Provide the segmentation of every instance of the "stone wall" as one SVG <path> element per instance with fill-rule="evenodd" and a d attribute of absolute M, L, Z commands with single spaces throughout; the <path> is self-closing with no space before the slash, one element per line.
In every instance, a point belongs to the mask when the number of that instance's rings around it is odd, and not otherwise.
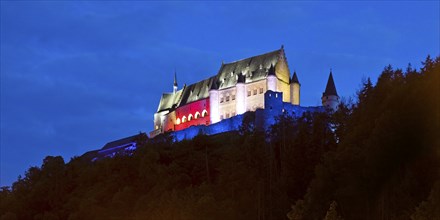
<path fill-rule="evenodd" d="M 255 112 L 255 125 L 257 130 L 267 131 L 275 122 L 275 118 L 281 114 L 286 113 L 295 117 L 300 117 L 306 112 L 318 112 L 326 110 L 322 106 L 310 107 L 304 107 L 292 104 L 288 102 L 283 102 L 283 93 L 279 92 L 267 91 L 264 95 L 265 109 L 257 109 Z M 186 129 L 171 133 L 176 141 L 180 141 L 186 139 L 191 139 L 201 133 L 208 135 L 212 135 L 230 131 L 238 130 L 243 120 L 243 113 L 242 115 L 238 115 L 207 126 L 202 125 L 196 126 L 192 126 Z"/>

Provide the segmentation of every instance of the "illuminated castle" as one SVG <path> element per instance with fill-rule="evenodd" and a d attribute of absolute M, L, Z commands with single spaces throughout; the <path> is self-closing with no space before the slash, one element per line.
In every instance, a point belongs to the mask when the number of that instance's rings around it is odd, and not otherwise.
<path fill-rule="evenodd" d="M 279 50 L 229 63 L 222 63 L 220 69 L 216 75 L 204 80 L 187 86 L 185 85 L 179 91 L 176 76 L 175 74 L 174 78 L 173 93 L 164 93 L 161 98 L 157 111 L 154 115 L 154 130 L 150 133 L 150 137 L 169 131 L 177 131 L 185 129 L 191 126 L 202 125 L 210 125 L 249 111 L 255 111 L 258 109 L 264 109 L 268 101 L 266 93 L 272 91 L 275 96 L 281 95 L 283 105 L 300 106 L 300 84 L 296 72 L 290 77 L 290 72 L 284 51 L 283 46 Z M 339 102 L 331 71 L 327 85 L 322 97 L 322 105 L 335 110 Z"/>

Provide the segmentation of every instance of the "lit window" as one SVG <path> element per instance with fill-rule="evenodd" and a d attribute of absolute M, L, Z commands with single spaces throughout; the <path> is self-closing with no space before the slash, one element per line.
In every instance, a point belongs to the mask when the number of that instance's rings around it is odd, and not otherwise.
<path fill-rule="evenodd" d="M 254 89 L 253 91 L 253 95 L 256 95 L 257 93 L 257 89 Z"/>
<path fill-rule="evenodd" d="M 230 96 L 226 96 L 226 102 L 228 102 L 230 98 Z"/>
<path fill-rule="evenodd" d="M 236 94 L 232 95 L 232 100 L 235 100 L 235 95 Z"/>
<path fill-rule="evenodd" d="M 178 125 L 181 123 L 180 118 L 177 118 L 176 123 Z"/>
<path fill-rule="evenodd" d="M 206 109 L 202 111 L 202 117 L 204 117 L 208 115 L 208 113 Z"/>
<path fill-rule="evenodd" d="M 247 92 L 247 96 L 251 96 L 251 91 L 249 89 Z"/>
<path fill-rule="evenodd" d="M 157 125 L 156 124 L 155 129 L 158 129 L 160 127 Z"/>
<path fill-rule="evenodd" d="M 263 92 L 263 88 L 260 88 L 260 89 L 259 93 L 262 94 Z"/>

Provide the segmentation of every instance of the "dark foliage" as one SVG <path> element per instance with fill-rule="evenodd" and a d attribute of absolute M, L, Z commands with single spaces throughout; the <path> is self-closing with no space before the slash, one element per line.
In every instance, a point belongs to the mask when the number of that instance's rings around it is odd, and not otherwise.
<path fill-rule="evenodd" d="M 366 81 L 358 94 L 358 103 L 349 111 L 343 109 L 349 117 L 342 117 L 338 116 L 341 112 L 335 114 L 342 123 L 341 132 L 335 131 L 340 140 L 336 149 L 328 152 L 324 157 L 322 162 L 315 169 L 315 177 L 311 183 L 304 200 L 296 203 L 289 214 L 292 219 L 320 219 L 325 217 L 326 213 L 333 201 L 337 201 L 338 206 L 336 210 L 344 219 L 424 219 L 440 219 L 438 193 L 438 184 L 433 188 L 435 181 L 439 182 L 440 160 L 440 140 L 438 135 L 440 130 L 440 98 L 440 59 L 432 60 L 429 56 L 424 63 L 424 67 L 418 72 L 409 66 L 405 72 L 399 69 L 394 70 L 390 65 L 386 67 L 379 78 L 377 83 L 374 87 L 370 80 Z M 302 215 L 298 218 L 297 213 Z"/>

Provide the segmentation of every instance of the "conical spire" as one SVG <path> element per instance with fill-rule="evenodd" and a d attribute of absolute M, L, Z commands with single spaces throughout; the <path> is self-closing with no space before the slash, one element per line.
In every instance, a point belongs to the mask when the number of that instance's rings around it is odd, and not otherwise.
<path fill-rule="evenodd" d="M 176 74 L 176 70 L 174 73 L 174 78 L 173 89 L 173 93 L 176 93 L 178 88 L 177 79 Z"/>
<path fill-rule="evenodd" d="M 299 81 L 296 73 L 296 70 L 295 70 L 293 75 L 291 79 L 291 83 L 298 83 L 299 85 Z"/>
<path fill-rule="evenodd" d="M 330 68 L 330 73 L 326 87 L 325 92 L 324 91 L 323 96 L 329 96 L 331 95 L 338 96 L 335 85 L 332 74 L 332 70 Z"/>
<path fill-rule="evenodd" d="M 178 86 L 177 82 L 176 71 L 174 73 L 174 84 L 173 84 L 176 88 Z"/>

